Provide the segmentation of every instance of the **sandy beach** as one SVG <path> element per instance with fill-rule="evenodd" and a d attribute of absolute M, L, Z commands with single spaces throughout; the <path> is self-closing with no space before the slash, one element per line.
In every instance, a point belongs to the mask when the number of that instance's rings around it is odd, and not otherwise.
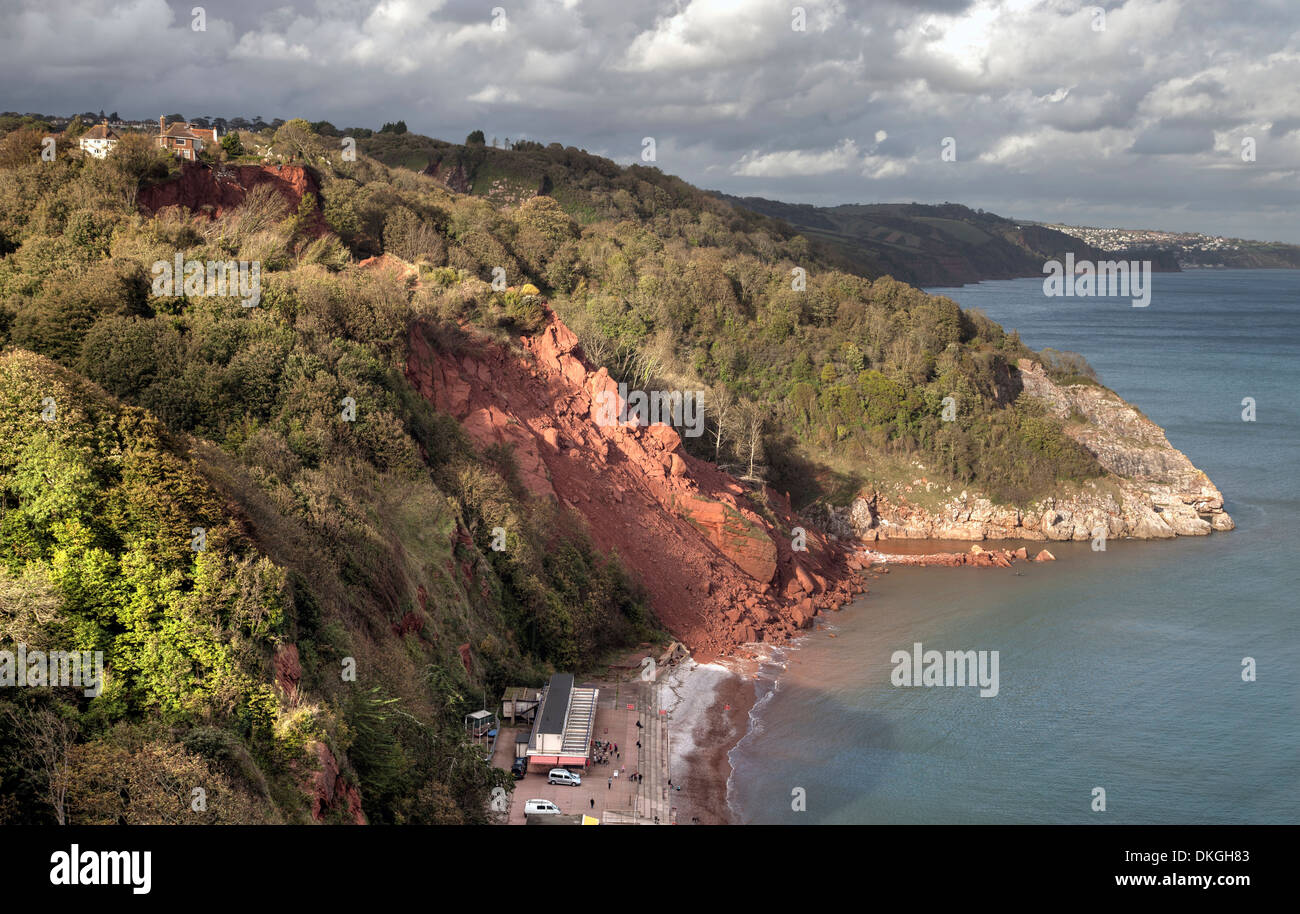
<path fill-rule="evenodd" d="M 740 662 L 700 665 L 692 662 L 676 669 L 661 682 L 660 706 L 671 711 L 671 771 L 677 824 L 730 824 L 731 816 L 727 801 L 728 781 L 731 775 L 730 752 L 746 734 L 751 710 L 755 703 L 753 671 Z"/>

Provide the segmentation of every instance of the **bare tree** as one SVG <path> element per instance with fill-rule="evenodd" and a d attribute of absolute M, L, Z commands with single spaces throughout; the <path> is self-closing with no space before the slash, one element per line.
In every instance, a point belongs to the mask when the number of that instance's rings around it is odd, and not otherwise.
<path fill-rule="evenodd" d="M 59 618 L 62 602 L 60 598 L 44 575 L 36 570 L 26 571 L 16 578 L 4 568 L 0 568 L 0 629 L 16 642 L 24 642 L 31 646 L 43 646 L 46 629 Z"/>
<path fill-rule="evenodd" d="M 6 716 L 11 722 L 18 737 L 21 752 L 29 766 L 28 770 L 46 784 L 47 798 L 53 808 L 58 824 L 66 825 L 66 797 L 69 785 L 70 751 L 75 742 L 76 728 L 48 708 L 42 708 L 25 715 L 13 709 L 6 709 Z"/>
<path fill-rule="evenodd" d="M 718 462 L 720 458 L 720 449 L 725 436 L 729 433 L 729 426 L 728 419 L 737 403 L 735 397 L 729 389 L 723 385 L 719 385 L 710 391 L 708 401 L 708 406 L 712 415 L 715 450 L 714 463 Z"/>
<path fill-rule="evenodd" d="M 763 409 L 757 404 L 751 402 L 746 404 L 741 411 L 743 443 L 742 447 L 747 453 L 748 469 L 743 479 L 747 481 L 761 481 L 763 450 L 762 436 L 765 418 Z"/>

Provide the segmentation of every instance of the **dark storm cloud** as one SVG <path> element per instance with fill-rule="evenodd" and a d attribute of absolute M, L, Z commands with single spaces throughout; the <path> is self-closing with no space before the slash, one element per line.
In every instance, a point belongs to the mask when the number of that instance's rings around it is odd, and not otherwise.
<path fill-rule="evenodd" d="M 176 111 L 189 115 L 294 117 L 371 127 L 402 117 L 413 130 L 455 140 L 480 127 L 490 136 L 562 141 L 627 162 L 637 160 L 644 136 L 656 137 L 659 167 L 708 188 L 815 203 L 885 200 L 958 201 L 1023 218 L 1195 229 L 1298 241 L 1300 146 L 1294 88 L 1300 81 L 1299 5 L 1287 0 L 1103 0 L 882 0 L 656 0 L 299 0 L 295 2 L 127 0 L 3 0 L 5 29 L 0 30 L 0 108 L 61 113 L 103 109 L 143 118 Z M 207 31 L 193 32 L 191 8 L 206 9 Z M 1258 145 L 1255 162 L 1243 161 L 1239 151 L 1247 138 Z M 945 139 L 956 145 L 957 162 L 940 159 Z M 796 5 L 805 13 L 806 29 L 794 31 Z"/>

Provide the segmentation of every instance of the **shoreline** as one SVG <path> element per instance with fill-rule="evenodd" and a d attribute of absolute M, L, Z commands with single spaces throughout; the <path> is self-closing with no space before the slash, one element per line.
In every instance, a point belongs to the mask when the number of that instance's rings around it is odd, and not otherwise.
<path fill-rule="evenodd" d="M 738 823 L 729 799 L 733 768 L 730 755 L 752 731 L 762 680 L 775 689 L 776 681 L 760 674 L 765 664 L 775 659 L 763 649 L 777 648 L 783 654 L 830 623 L 829 613 L 822 611 L 813 626 L 782 645 L 748 645 L 758 651 L 701 661 L 691 658 L 659 680 L 659 707 L 669 712 L 671 724 L 669 775 L 674 784 L 670 798 L 676 824 L 726 825 Z M 928 566 L 941 565 L 1009 567 L 1018 559 L 1033 565 L 1056 558 L 1049 553 L 1043 558 L 1008 549 L 985 550 L 977 546 L 972 552 L 914 553 L 920 545 L 948 542 L 909 540 L 900 552 L 876 550 L 861 542 L 861 551 L 847 550 L 841 559 L 847 570 L 863 584 L 890 571 L 890 566 Z M 871 591 L 866 587 L 851 600 L 836 608 L 839 613 L 863 601 Z"/>
<path fill-rule="evenodd" d="M 734 824 L 729 802 L 729 786 L 732 770 L 729 755 L 749 731 L 751 713 L 757 701 L 753 664 L 742 662 L 699 664 L 692 661 L 690 666 L 675 671 L 661 683 L 661 707 L 671 708 L 670 776 L 674 784 L 671 801 L 676 813 L 676 824 Z"/>

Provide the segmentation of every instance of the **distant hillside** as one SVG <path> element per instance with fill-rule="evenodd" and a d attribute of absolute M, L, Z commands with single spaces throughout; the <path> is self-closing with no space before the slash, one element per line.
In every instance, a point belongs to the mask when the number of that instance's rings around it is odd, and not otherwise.
<path fill-rule="evenodd" d="M 1042 262 L 1074 253 L 1076 259 L 1107 259 L 1111 254 L 1066 233 L 1035 224 L 1021 224 L 1000 216 L 955 204 L 849 204 L 832 207 L 792 204 L 752 197 L 742 198 L 719 194 L 725 201 L 786 222 L 825 248 L 837 264 L 848 270 L 874 276 L 887 275 L 920 286 L 958 285 L 974 281 L 1042 275 Z M 1154 270 L 1177 271 L 1177 260 L 1167 253 L 1136 252 L 1153 261 Z"/>

